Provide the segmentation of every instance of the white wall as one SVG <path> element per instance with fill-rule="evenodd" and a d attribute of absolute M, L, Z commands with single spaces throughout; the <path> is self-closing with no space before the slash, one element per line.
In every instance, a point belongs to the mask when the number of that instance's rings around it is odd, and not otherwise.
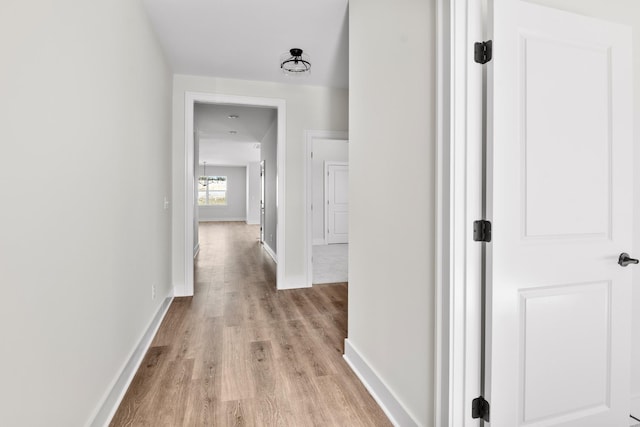
<path fill-rule="evenodd" d="M 611 0 L 604 2 L 600 0 L 531 0 L 531 2 L 561 9 L 568 11 L 628 25 L 633 28 L 634 70 L 634 145 L 634 162 L 635 166 L 634 177 L 634 218 L 639 218 L 640 210 L 640 3 L 636 0 Z M 637 267 L 634 271 L 633 288 L 633 323 L 634 327 L 632 341 L 632 412 L 636 417 L 640 417 L 640 271 Z M 636 257 L 640 254 L 640 221 L 638 221 L 629 228 L 633 230 L 633 250 L 628 251 Z"/>
<path fill-rule="evenodd" d="M 139 0 L 98 0 L 20 1 L 8 0 L 0 2 L 0 269 L 0 335 L 2 342 L 0 370 L 0 423 L 7 426 L 81 426 L 89 424 L 167 295 L 172 291 L 170 279 L 170 210 L 164 210 L 164 196 L 171 197 L 170 165 L 171 75 Z M 157 285 L 157 297 L 152 301 L 151 285 Z M 38 171 L 36 181 L 30 171 Z"/>
<path fill-rule="evenodd" d="M 207 165 L 206 171 L 208 176 L 227 176 L 227 205 L 205 206 L 198 206 L 198 214 L 200 222 L 207 221 L 246 221 L 246 200 L 247 192 L 246 167 L 242 166 L 223 166 Z M 198 170 L 198 176 L 203 176 L 203 165 L 199 165 Z"/>
<path fill-rule="evenodd" d="M 265 203 L 264 244 L 269 247 L 274 254 L 277 254 L 277 183 L 277 122 L 274 122 L 261 141 L 261 145 L 260 160 L 264 161 L 265 189 Z"/>
<path fill-rule="evenodd" d="M 324 205 L 325 201 L 324 188 L 325 181 L 324 168 L 325 161 L 333 161 L 348 162 L 348 142 L 343 140 L 317 139 L 313 139 L 312 180 L 312 201 L 314 209 L 312 213 L 313 233 L 313 244 L 325 244 L 324 236 L 325 222 L 324 216 L 325 212 Z"/>
<path fill-rule="evenodd" d="M 246 201 L 247 207 L 247 216 L 246 220 L 247 224 L 260 224 L 260 209 L 261 189 L 260 162 L 250 162 L 247 166 L 247 197 Z"/>
<path fill-rule="evenodd" d="M 285 205 L 286 224 L 285 228 L 286 250 L 285 258 L 286 262 L 285 281 L 292 286 L 298 285 L 302 286 L 306 284 L 305 265 L 305 218 L 304 193 L 305 129 L 317 129 L 343 131 L 347 130 L 348 120 L 348 90 L 299 85 L 286 85 L 275 83 L 216 78 L 210 77 L 175 75 L 173 90 L 173 191 L 175 202 L 173 206 L 173 234 L 172 273 L 174 285 L 178 288 L 184 287 L 184 196 L 185 153 L 184 146 L 184 106 L 185 92 L 190 91 L 256 97 L 277 98 L 286 100 L 286 178 Z"/>
<path fill-rule="evenodd" d="M 350 189 L 349 308 L 348 343 L 354 348 L 418 426 L 433 426 L 434 372 L 435 194 L 435 1 L 400 0 L 392 2 L 380 0 L 350 0 L 350 39 L 349 174 Z M 403 203 L 379 203 L 379 194 L 392 194 Z M 378 181 L 380 170 L 394 179 Z"/>

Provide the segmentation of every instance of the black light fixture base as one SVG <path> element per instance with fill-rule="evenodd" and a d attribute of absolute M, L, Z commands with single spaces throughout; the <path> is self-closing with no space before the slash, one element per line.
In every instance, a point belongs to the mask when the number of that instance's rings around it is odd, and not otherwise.
<path fill-rule="evenodd" d="M 294 57 L 299 57 L 302 55 L 303 51 L 302 49 L 298 48 L 293 48 L 288 52 Z"/>

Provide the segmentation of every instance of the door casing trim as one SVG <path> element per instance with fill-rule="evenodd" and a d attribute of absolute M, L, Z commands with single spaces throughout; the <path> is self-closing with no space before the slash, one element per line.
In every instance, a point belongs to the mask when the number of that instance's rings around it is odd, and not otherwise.
<path fill-rule="evenodd" d="M 304 194 L 306 217 L 305 215 L 306 228 L 305 238 L 306 258 L 306 287 L 311 287 L 313 280 L 312 252 L 313 248 L 312 193 L 313 178 L 312 175 L 312 154 L 314 141 L 331 140 L 346 140 L 348 144 L 348 131 L 305 130 L 304 135 L 306 143 L 306 149 L 304 167 L 304 176 L 305 180 L 304 187 Z"/>
<path fill-rule="evenodd" d="M 437 0 L 436 6 L 436 232 L 435 355 L 434 425 L 450 427 L 480 426 L 479 420 L 470 420 L 471 402 L 468 397 L 478 392 L 480 371 L 479 335 L 468 327 L 477 316 L 482 303 L 480 293 L 473 289 L 479 285 L 480 277 L 469 279 L 468 274 L 480 271 L 481 257 L 475 256 L 476 246 L 470 246 L 473 220 L 470 216 L 480 208 L 481 189 L 468 186 L 468 182 L 482 179 L 482 168 L 468 166 L 468 157 L 469 117 L 481 119 L 483 112 L 477 102 L 470 102 L 469 71 L 472 62 L 472 48 L 469 44 L 469 34 L 482 27 L 482 22 L 471 21 L 478 17 L 470 12 L 469 0 Z"/>
<path fill-rule="evenodd" d="M 277 262 L 276 285 L 278 289 L 286 288 L 285 277 L 285 213 L 286 209 L 285 190 L 286 177 L 285 172 L 286 146 L 286 101 L 282 99 L 241 96 L 201 92 L 186 91 L 185 96 L 185 132 L 184 139 L 185 165 L 185 173 L 182 178 L 185 191 L 184 202 L 184 212 L 185 218 L 184 225 L 184 284 L 180 286 L 174 286 L 174 296 L 192 296 L 194 291 L 194 265 L 193 260 L 194 234 L 193 230 L 194 208 L 194 181 L 189 178 L 194 176 L 194 107 L 196 102 L 214 104 L 271 107 L 277 109 L 277 223 L 276 228 L 277 250 Z"/>

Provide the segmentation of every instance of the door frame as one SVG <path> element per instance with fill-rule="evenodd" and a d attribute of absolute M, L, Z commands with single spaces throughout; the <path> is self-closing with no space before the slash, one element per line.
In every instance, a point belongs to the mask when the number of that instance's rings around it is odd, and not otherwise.
<path fill-rule="evenodd" d="M 469 121 L 482 120 L 483 108 L 468 100 L 478 92 L 478 81 L 469 75 L 469 70 L 482 72 L 482 66 L 473 63 L 472 46 L 469 41 L 471 34 L 481 33 L 483 23 L 477 15 L 470 14 L 470 0 L 437 0 L 436 5 L 436 239 L 436 257 L 435 326 L 436 338 L 434 376 L 435 380 L 434 425 L 452 427 L 480 426 L 479 419 L 469 423 L 465 421 L 471 410 L 470 396 L 480 391 L 480 336 L 476 330 L 469 330 L 472 321 L 479 318 L 482 301 L 479 275 L 475 282 L 469 279 L 467 272 L 481 271 L 481 256 L 475 256 L 481 245 L 467 245 L 472 239 L 472 220 L 469 214 L 481 208 L 482 189 L 467 186 L 469 182 L 481 182 L 483 175 L 482 168 L 468 166 L 467 157 L 470 153 L 468 145 L 471 128 Z"/>
<path fill-rule="evenodd" d="M 328 244 L 328 195 L 328 186 L 329 182 L 328 178 L 329 166 L 349 166 L 349 162 L 335 161 L 325 161 L 323 166 L 324 190 L 324 218 L 323 231 L 325 243 Z"/>
<path fill-rule="evenodd" d="M 259 214 L 260 218 L 260 243 L 264 245 L 264 237 L 265 215 L 265 184 L 266 176 L 265 178 L 266 170 L 266 161 L 262 159 L 259 163 L 260 173 L 260 185 L 261 189 L 260 198 L 260 210 Z"/>
<path fill-rule="evenodd" d="M 349 142 L 347 131 L 305 130 L 306 149 L 304 167 L 304 176 L 305 180 L 304 191 L 304 196 L 306 213 L 305 217 L 306 227 L 305 239 L 306 261 L 305 265 L 306 275 L 306 280 L 305 287 L 311 287 L 313 280 L 312 252 L 313 242 L 313 213 L 312 208 L 313 194 L 312 189 L 313 185 L 312 168 L 312 159 L 313 145 L 314 141 L 319 142 L 326 140 L 344 140 Z"/>
<path fill-rule="evenodd" d="M 269 107 L 277 109 L 277 189 L 277 213 L 276 236 L 277 241 L 276 270 L 276 286 L 279 290 L 285 286 L 284 276 L 285 270 L 285 212 L 286 208 L 285 199 L 285 178 L 286 130 L 286 101 L 282 99 L 241 96 L 202 92 L 196 92 L 186 91 L 185 96 L 185 130 L 184 141 L 185 163 L 185 173 L 183 177 L 183 184 L 185 191 L 184 207 L 185 219 L 184 225 L 185 239 L 185 249 L 184 260 L 185 264 L 184 289 L 175 289 L 176 296 L 192 296 L 194 291 L 194 265 L 193 254 L 194 232 L 193 228 L 194 214 L 194 171 L 194 108 L 196 102 L 214 104 L 261 107 Z"/>
<path fill-rule="evenodd" d="M 468 333 L 469 318 L 477 315 L 468 307 L 480 307 L 482 303 L 481 294 L 470 291 L 462 278 L 472 276 L 468 273 L 481 268 L 479 259 L 466 259 L 459 251 L 469 239 L 472 218 L 461 217 L 459 212 L 467 212 L 477 196 L 466 185 L 470 178 L 481 179 L 474 171 L 467 169 L 467 139 L 469 135 L 468 122 L 470 111 L 467 107 L 470 91 L 468 70 L 472 57 L 467 50 L 471 48 L 468 37 L 473 28 L 475 15 L 469 13 L 471 0 L 436 0 L 436 126 L 436 256 L 435 325 L 436 339 L 434 376 L 435 380 L 434 425 L 452 427 L 480 426 L 472 422 L 466 423 L 461 414 L 467 414 L 471 406 L 468 396 L 469 387 L 479 375 L 479 369 L 469 369 L 470 365 L 479 366 L 479 361 L 472 361 L 478 337 Z M 490 0 L 481 0 L 485 8 Z M 482 108 L 474 114 L 483 115 Z M 486 40 L 486 37 L 479 37 L 476 41 Z M 636 394 L 636 403 L 640 401 Z"/>

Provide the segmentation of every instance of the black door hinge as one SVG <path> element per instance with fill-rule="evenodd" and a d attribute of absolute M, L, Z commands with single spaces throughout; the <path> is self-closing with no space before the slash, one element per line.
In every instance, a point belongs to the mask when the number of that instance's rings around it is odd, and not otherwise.
<path fill-rule="evenodd" d="M 492 41 L 491 40 L 484 42 L 476 42 L 474 45 L 474 58 L 475 62 L 481 64 L 485 64 L 489 62 L 492 58 Z"/>
<path fill-rule="evenodd" d="M 491 421 L 490 420 L 490 406 L 489 402 L 485 400 L 481 395 L 480 397 L 473 399 L 472 404 L 472 418 L 477 419 L 479 418 L 487 422 Z"/>
<path fill-rule="evenodd" d="M 474 228 L 473 233 L 473 237 L 474 241 L 483 242 L 491 242 L 491 222 L 486 220 L 478 220 L 473 223 Z"/>

